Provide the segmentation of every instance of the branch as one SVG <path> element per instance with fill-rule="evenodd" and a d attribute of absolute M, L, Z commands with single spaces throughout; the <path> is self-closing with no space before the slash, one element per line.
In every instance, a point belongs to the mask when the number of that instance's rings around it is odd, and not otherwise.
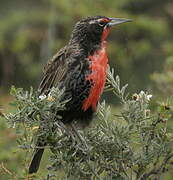
<path fill-rule="evenodd" d="M 167 156 L 158 168 L 154 168 L 150 171 L 148 173 L 144 173 L 139 179 L 140 180 L 145 180 L 151 176 L 153 175 L 157 175 L 161 172 L 163 172 L 164 167 L 169 164 L 169 160 L 173 157 L 173 153 L 172 153 L 168 156 Z"/>

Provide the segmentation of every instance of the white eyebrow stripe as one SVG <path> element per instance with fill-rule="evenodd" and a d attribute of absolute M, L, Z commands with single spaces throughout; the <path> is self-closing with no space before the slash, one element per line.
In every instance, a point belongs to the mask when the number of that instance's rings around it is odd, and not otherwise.
<path fill-rule="evenodd" d="M 88 23 L 90 24 L 93 24 L 97 22 L 100 22 L 104 19 L 102 18 L 96 20 L 92 20 Z"/>
<path fill-rule="evenodd" d="M 89 24 L 93 24 L 97 21 L 96 20 L 93 20 L 89 21 Z"/>

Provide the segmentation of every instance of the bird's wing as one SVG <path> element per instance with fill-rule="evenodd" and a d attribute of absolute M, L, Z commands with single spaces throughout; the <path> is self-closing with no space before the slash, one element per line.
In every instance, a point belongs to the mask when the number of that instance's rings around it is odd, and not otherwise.
<path fill-rule="evenodd" d="M 67 47 L 65 46 L 64 48 L 60 49 L 60 51 L 56 54 L 53 57 L 48 63 L 45 67 L 44 70 L 44 74 L 41 82 L 39 86 L 38 90 L 40 94 L 44 94 L 47 95 L 52 87 L 54 86 L 55 87 L 57 86 L 59 82 L 61 82 L 64 77 L 66 74 L 68 67 L 67 69 L 66 57 Z"/>

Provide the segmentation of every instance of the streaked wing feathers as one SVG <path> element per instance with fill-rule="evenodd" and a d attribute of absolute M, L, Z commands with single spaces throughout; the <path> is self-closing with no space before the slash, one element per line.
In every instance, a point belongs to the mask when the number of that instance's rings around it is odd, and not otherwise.
<path fill-rule="evenodd" d="M 44 70 L 44 75 L 42 80 L 40 84 L 38 89 L 40 94 L 44 94 L 43 93 L 47 95 L 52 87 L 54 86 L 56 87 L 61 80 L 62 80 L 66 73 L 68 68 L 67 69 L 67 64 L 65 60 L 66 56 L 66 47 L 64 47 L 56 54 L 53 57 L 48 63 L 45 67 Z"/>

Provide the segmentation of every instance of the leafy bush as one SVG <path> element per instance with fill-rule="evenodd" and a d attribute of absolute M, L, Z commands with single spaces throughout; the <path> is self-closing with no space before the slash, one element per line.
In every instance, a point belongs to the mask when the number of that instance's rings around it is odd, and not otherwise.
<path fill-rule="evenodd" d="M 14 113 L 4 115 L 13 128 L 15 128 L 18 135 L 19 146 L 29 152 L 34 149 L 36 139 L 40 136 L 44 137 L 48 144 L 46 148 L 50 148 L 52 152 L 47 167 L 48 171 L 45 178 L 50 179 L 54 179 L 57 177 L 64 179 L 132 179 L 140 180 L 149 179 L 156 179 L 166 172 L 170 170 L 173 162 L 172 138 L 173 134 L 173 130 L 169 123 L 172 118 L 172 102 L 170 98 L 170 105 L 157 105 L 157 110 L 151 110 L 150 105 L 150 100 L 152 96 L 146 92 L 142 91 L 131 96 L 125 93 L 127 85 L 121 87 L 118 75 L 114 80 L 114 72 L 109 71 L 105 90 L 112 90 L 115 96 L 118 97 L 121 103 L 121 107 L 118 113 L 113 110 L 103 102 L 98 106 L 98 111 L 92 126 L 84 130 L 78 129 L 76 134 L 72 131 L 60 121 L 61 117 L 57 115 L 57 111 L 65 108 L 65 102 L 60 102 L 63 92 L 54 87 L 49 95 L 41 98 L 32 90 L 28 91 L 12 88 L 12 93 L 16 99 L 14 104 L 18 110 Z M 28 177 L 27 170 L 23 176 Z M 36 175 L 31 175 L 31 177 L 40 178 Z M 74 122 L 73 126 L 76 126 L 76 122 Z M 43 127 L 38 130 L 39 126 Z"/>

